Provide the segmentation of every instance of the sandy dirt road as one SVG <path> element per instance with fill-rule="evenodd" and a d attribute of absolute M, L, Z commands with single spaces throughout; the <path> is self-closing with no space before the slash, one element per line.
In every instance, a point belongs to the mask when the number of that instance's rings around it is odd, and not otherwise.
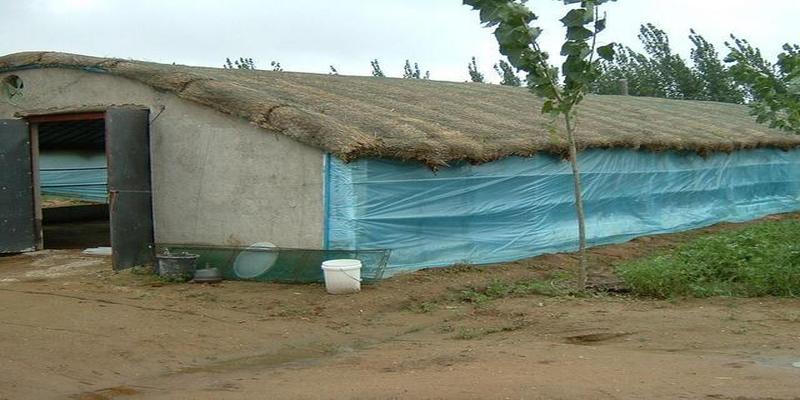
<path fill-rule="evenodd" d="M 479 304 L 461 302 L 458 294 L 466 288 L 479 288 L 494 280 L 512 281 L 543 276 L 571 264 L 572 255 L 553 255 L 492 267 L 424 271 L 389 279 L 352 296 L 327 296 L 321 286 L 228 282 L 216 285 L 162 284 L 150 276 L 128 272 L 112 273 L 107 257 L 84 256 L 73 250 L 54 250 L 0 258 L 0 399 L 627 399 L 800 399 L 800 369 L 791 366 L 800 359 L 800 299 L 685 299 L 665 301 L 606 294 L 582 298 L 531 296 L 496 299 Z M 669 247 L 696 233 L 651 238 L 592 250 L 595 263 L 608 269 L 614 261 Z M 614 280 L 610 274 L 601 275 L 594 280 Z"/>

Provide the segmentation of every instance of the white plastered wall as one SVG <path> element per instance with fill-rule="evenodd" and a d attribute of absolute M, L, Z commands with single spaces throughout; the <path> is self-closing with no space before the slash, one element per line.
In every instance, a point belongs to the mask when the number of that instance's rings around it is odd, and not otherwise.
<path fill-rule="evenodd" d="M 0 80 L 11 73 L 22 77 L 25 86 L 22 98 L 12 101 L 0 96 L 0 118 L 13 118 L 15 113 L 54 108 L 73 109 L 84 106 L 141 105 L 150 108 L 152 169 L 155 236 L 157 242 L 178 243 L 244 245 L 267 240 L 281 247 L 320 248 L 323 238 L 323 151 L 254 126 L 247 121 L 221 113 L 131 80 L 102 74 L 66 69 L 32 69 L 0 74 Z"/>

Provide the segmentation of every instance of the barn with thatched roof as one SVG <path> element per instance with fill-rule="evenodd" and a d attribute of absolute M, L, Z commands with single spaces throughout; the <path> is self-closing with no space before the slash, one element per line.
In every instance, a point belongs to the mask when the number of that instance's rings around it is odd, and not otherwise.
<path fill-rule="evenodd" d="M 540 100 L 524 89 L 481 84 L 194 67 L 36 51 L 0 57 L 0 119 L 0 175 L 3 191 L 0 201 L 0 253 L 42 248 L 40 148 L 81 148 L 105 159 L 111 218 L 110 236 L 118 268 L 141 262 L 153 242 L 240 245 L 269 241 L 280 247 L 307 249 L 390 249 L 389 273 L 429 266 L 505 261 L 577 247 L 570 171 L 561 157 L 567 148 L 560 124 L 539 113 Z M 800 209 L 800 139 L 756 124 L 742 105 L 620 96 L 589 96 L 580 107 L 578 124 L 590 244 L 625 241 L 636 236 L 683 230 L 725 221 L 738 221 Z"/>

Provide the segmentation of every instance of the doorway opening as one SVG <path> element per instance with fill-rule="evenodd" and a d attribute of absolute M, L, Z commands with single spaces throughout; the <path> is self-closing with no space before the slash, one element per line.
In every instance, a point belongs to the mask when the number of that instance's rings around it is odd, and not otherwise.
<path fill-rule="evenodd" d="M 35 209 L 38 237 L 38 248 L 53 249 L 80 249 L 110 246 L 110 235 L 108 193 L 108 159 L 106 151 L 106 131 L 104 113 L 47 115 L 29 118 L 34 172 Z"/>

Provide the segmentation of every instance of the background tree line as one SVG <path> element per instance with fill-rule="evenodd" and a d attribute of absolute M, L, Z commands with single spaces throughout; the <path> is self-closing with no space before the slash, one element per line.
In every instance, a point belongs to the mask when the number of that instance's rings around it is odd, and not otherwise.
<path fill-rule="evenodd" d="M 758 122 L 793 133 L 800 133 L 800 46 L 785 44 L 775 63 L 767 61 L 758 49 L 745 40 L 731 35 L 731 42 L 724 42 L 729 55 L 722 59 L 715 46 L 694 30 L 690 30 L 691 51 L 688 60 L 673 52 L 667 33 L 652 24 L 640 25 L 639 39 L 645 52 L 639 52 L 621 44 L 613 44 L 614 59 L 600 61 L 598 78 L 591 83 L 589 91 L 596 94 L 620 94 L 620 80 L 626 80 L 627 95 L 747 104 Z M 531 85 L 518 76 L 518 69 L 505 60 L 500 60 L 492 66 L 499 78 L 501 85 L 514 86 Z M 422 69 L 418 64 L 407 59 L 403 67 L 403 79 L 430 79 L 430 71 Z M 252 58 L 241 57 L 233 61 L 226 59 L 224 68 L 253 70 L 257 68 Z M 467 66 L 469 81 L 486 84 L 486 77 L 478 68 L 476 58 L 472 57 Z M 372 76 L 386 77 L 377 58 L 370 61 Z M 284 71 L 279 62 L 273 61 L 269 64 L 273 71 Z M 339 75 L 334 66 L 330 66 L 330 74 Z"/>
<path fill-rule="evenodd" d="M 722 59 L 714 46 L 694 30 L 690 30 L 689 38 L 693 46 L 690 53 L 690 63 L 671 50 L 668 34 L 649 23 L 640 27 L 639 37 L 645 53 L 639 53 L 626 46 L 615 44 L 616 55 L 612 61 L 602 61 L 600 78 L 590 87 L 592 92 L 598 94 L 620 94 L 619 80 L 625 79 L 627 83 L 628 95 L 747 104 L 758 122 L 792 133 L 800 133 L 800 46 L 789 44 L 784 45 L 774 64 L 766 60 L 758 49 L 754 47 L 746 40 L 730 35 L 731 41 L 724 42 L 729 55 Z"/>
<path fill-rule="evenodd" d="M 786 43 L 774 64 L 766 60 L 758 48 L 753 47 L 748 41 L 731 35 L 731 41 L 724 42 L 728 55 L 722 59 L 716 48 L 701 35 L 691 28 L 689 38 L 693 46 L 688 60 L 672 51 L 668 34 L 650 23 L 640 26 L 639 38 L 645 53 L 638 52 L 623 44 L 613 44 L 614 58 L 600 60 L 598 78 L 591 83 L 589 91 L 596 94 L 621 94 L 620 80 L 624 80 L 628 95 L 677 99 L 711 101 L 748 105 L 757 122 L 791 133 L 800 134 L 800 46 Z M 501 79 L 500 84 L 512 86 L 532 85 L 518 78 L 516 68 L 502 60 L 493 66 Z M 483 74 L 479 73 L 474 56 L 468 66 L 468 72 L 472 82 L 485 82 Z"/>
<path fill-rule="evenodd" d="M 500 60 L 492 66 L 499 76 L 501 85 L 516 86 L 521 86 L 523 82 L 517 74 L 515 70 L 510 64 L 503 60 Z M 406 58 L 403 68 L 403 73 L 402 78 L 409 79 L 430 79 L 430 71 L 422 69 L 417 62 L 412 62 Z M 253 70 L 259 69 L 253 59 L 254 58 L 242 57 L 233 60 L 226 58 L 223 68 L 228 69 Z M 468 67 L 468 72 L 472 82 L 486 83 L 484 76 L 478 69 L 475 57 L 472 57 L 471 61 Z M 388 76 L 383 72 L 378 58 L 370 61 L 371 71 L 371 75 L 377 77 L 384 77 Z M 270 70 L 280 72 L 284 71 L 279 61 L 270 61 Z M 329 75 L 339 75 L 338 71 L 333 65 L 329 65 Z"/>
<path fill-rule="evenodd" d="M 691 29 L 689 38 L 693 46 L 688 60 L 673 51 L 667 33 L 652 24 L 648 23 L 640 26 L 639 40 L 645 52 L 638 52 L 623 44 L 614 44 L 616 55 L 613 61 L 604 61 L 601 66 L 601 75 L 591 88 L 591 92 L 597 94 L 620 94 L 619 80 L 627 80 L 628 95 L 678 99 L 701 100 L 743 104 L 758 97 L 748 85 L 736 79 L 736 69 L 726 64 L 715 47 L 697 32 Z M 751 46 L 747 41 L 732 36 L 732 42 L 726 44 L 729 51 L 741 54 L 752 64 L 774 72 L 776 67 L 764 60 L 759 51 Z M 522 86 L 524 82 L 517 74 L 517 70 L 504 60 L 500 60 L 492 66 L 499 78 L 501 85 Z M 430 79 L 430 71 L 422 70 L 417 62 L 406 60 L 402 77 L 409 79 Z M 226 59 L 225 68 L 236 69 L 257 69 L 252 58 L 240 58 L 233 61 Z M 485 75 L 478 70 L 476 58 L 472 58 L 466 69 L 471 82 L 486 83 Z M 386 77 L 377 58 L 370 61 L 373 76 Z M 271 70 L 282 71 L 280 63 L 274 61 L 270 62 Z M 338 74 L 337 69 L 330 65 L 331 74 Z"/>
<path fill-rule="evenodd" d="M 669 37 L 664 31 L 649 23 L 640 27 L 639 39 L 645 52 L 641 53 L 621 44 L 614 44 L 617 56 L 611 61 L 602 62 L 601 76 L 593 85 L 592 92 L 599 94 L 620 94 L 619 80 L 626 79 L 628 86 L 628 94 L 636 96 L 658 97 L 676 99 L 705 100 L 732 103 L 744 103 L 748 95 L 747 90 L 735 81 L 730 67 L 726 66 L 713 45 L 692 29 L 689 36 L 693 46 L 690 53 L 691 64 L 671 49 Z"/>

